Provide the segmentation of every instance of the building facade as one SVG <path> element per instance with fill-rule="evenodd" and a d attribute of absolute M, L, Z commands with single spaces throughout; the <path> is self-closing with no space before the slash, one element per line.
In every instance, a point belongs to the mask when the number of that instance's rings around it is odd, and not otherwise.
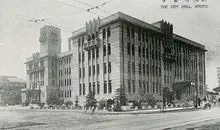
<path fill-rule="evenodd" d="M 217 76 L 218 86 L 220 86 L 220 67 L 217 67 Z"/>
<path fill-rule="evenodd" d="M 205 46 L 173 33 L 173 25 L 163 20 L 152 24 L 147 23 L 122 13 L 119 12 L 103 19 L 98 18 L 86 23 L 85 27 L 75 31 L 69 39 L 68 47 L 69 51 L 62 53 L 56 50 L 51 51 L 56 61 L 56 66 L 52 69 L 47 69 L 51 71 L 45 71 L 44 75 L 49 75 L 48 73 L 56 69 L 56 76 L 46 76 L 44 86 L 51 88 L 56 88 L 54 92 L 57 90 L 59 97 L 67 101 L 68 100 L 75 101 L 75 96 L 79 96 L 79 103 L 83 105 L 86 96 L 90 90 L 95 92 L 97 100 L 106 99 L 113 99 L 115 96 L 115 90 L 121 86 L 124 86 L 129 100 L 138 100 L 141 91 L 155 96 L 157 100 L 162 100 L 162 94 L 163 88 L 167 87 L 172 90 L 172 85 L 175 83 L 186 81 L 195 83 L 199 96 L 203 97 L 205 93 Z M 185 91 L 185 96 L 190 98 L 196 90 L 192 85 Z M 35 60 L 32 59 L 27 61 L 27 66 Z M 52 79 L 57 85 L 48 84 Z M 65 65 L 66 60 L 64 60 L 69 57 L 70 61 Z M 47 93 L 51 91 L 50 89 L 46 89 Z M 54 44 L 49 47 L 56 47 Z"/>
<path fill-rule="evenodd" d="M 0 104 L 5 105 L 12 105 L 21 104 L 22 102 L 22 100 L 21 89 L 26 88 L 26 81 L 15 76 L 0 76 Z"/>

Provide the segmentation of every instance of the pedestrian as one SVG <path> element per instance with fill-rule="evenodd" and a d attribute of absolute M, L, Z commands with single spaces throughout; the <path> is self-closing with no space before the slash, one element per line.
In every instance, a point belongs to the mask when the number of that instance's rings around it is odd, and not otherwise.
<path fill-rule="evenodd" d="M 214 101 L 214 106 L 216 106 L 216 100 L 214 98 L 213 103 Z"/>
<path fill-rule="evenodd" d="M 92 108 L 92 111 L 91 115 L 93 115 L 95 111 L 96 107 L 94 105 Z"/>

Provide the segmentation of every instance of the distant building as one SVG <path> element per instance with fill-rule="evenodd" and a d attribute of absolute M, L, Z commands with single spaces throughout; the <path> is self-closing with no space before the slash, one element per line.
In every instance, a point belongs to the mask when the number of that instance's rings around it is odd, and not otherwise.
<path fill-rule="evenodd" d="M 40 52 L 26 59 L 27 75 L 27 88 L 41 92 L 32 98 L 44 102 L 53 94 L 66 101 L 70 100 L 74 102 L 75 96 L 79 96 L 79 101 L 81 105 L 85 100 L 85 96 L 88 94 L 89 90 L 94 91 L 98 100 L 103 99 L 113 99 L 115 96 L 115 90 L 121 86 L 124 86 L 129 100 L 138 100 L 140 91 L 154 95 L 157 100 L 162 100 L 162 94 L 163 88 L 167 87 L 171 89 L 174 83 L 186 81 L 190 82 L 194 82 L 197 87 L 189 86 L 185 93 L 185 96 L 192 97 L 197 88 L 198 96 L 202 98 L 205 93 L 205 46 L 193 41 L 173 33 L 173 25 L 163 20 L 152 24 L 150 24 L 119 12 L 103 19 L 95 19 L 86 23 L 85 27 L 74 32 L 69 39 L 68 47 L 69 51 L 61 53 L 61 43 L 60 30 L 54 27 L 46 26 L 41 29 L 40 44 Z"/>
<path fill-rule="evenodd" d="M 20 104 L 22 103 L 21 96 L 21 89 L 26 88 L 26 81 L 15 76 L 0 76 L 0 104 L 6 104 L 11 105 Z"/>

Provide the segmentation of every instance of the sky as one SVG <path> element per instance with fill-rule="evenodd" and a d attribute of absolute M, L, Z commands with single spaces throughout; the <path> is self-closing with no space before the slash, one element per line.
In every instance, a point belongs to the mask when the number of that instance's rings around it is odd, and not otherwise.
<path fill-rule="evenodd" d="M 218 86 L 216 67 L 220 66 L 220 15 L 219 11 L 220 1 L 216 0 L 209 0 L 206 2 L 202 2 L 194 3 L 195 0 L 190 0 L 187 2 L 184 0 L 178 0 L 178 4 L 171 0 L 167 0 L 163 3 L 162 0 L 113 0 L 98 9 L 92 10 L 91 13 L 84 11 L 82 11 L 92 7 L 87 5 L 97 6 L 109 0 L 78 0 L 78 1 L 89 4 L 85 5 L 73 0 L 0 0 L 0 71 L 0 75 L 6 75 L 17 76 L 26 80 L 26 71 L 24 63 L 27 57 L 32 56 L 32 53 L 38 52 L 40 44 L 39 41 L 40 28 L 45 25 L 51 25 L 61 27 L 62 39 L 62 52 L 66 51 L 68 46 L 68 39 L 71 35 L 71 32 L 85 26 L 85 22 L 93 19 L 99 16 L 102 18 L 119 11 L 144 21 L 148 23 L 152 23 L 163 19 L 173 24 L 175 33 L 205 45 L 207 50 L 206 57 L 206 80 L 209 90 Z M 170 8 L 162 10 L 161 5 L 170 5 L 179 4 L 177 5 L 190 4 L 193 8 L 195 4 L 204 4 L 208 5 L 208 8 L 197 8 L 185 9 L 181 8 L 175 9 Z M 29 21 L 35 19 L 43 19 L 46 21 L 37 23 Z"/>

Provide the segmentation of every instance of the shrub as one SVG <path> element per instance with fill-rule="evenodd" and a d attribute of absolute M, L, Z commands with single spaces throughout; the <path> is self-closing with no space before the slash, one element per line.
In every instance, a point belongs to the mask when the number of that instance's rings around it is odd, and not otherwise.
<path fill-rule="evenodd" d="M 113 111 L 120 112 L 118 111 L 122 111 L 122 110 L 120 105 L 116 105 L 114 109 L 113 107 Z"/>
<path fill-rule="evenodd" d="M 103 109 L 106 105 L 106 101 L 103 99 L 102 99 L 98 102 L 100 107 L 101 108 Z"/>

